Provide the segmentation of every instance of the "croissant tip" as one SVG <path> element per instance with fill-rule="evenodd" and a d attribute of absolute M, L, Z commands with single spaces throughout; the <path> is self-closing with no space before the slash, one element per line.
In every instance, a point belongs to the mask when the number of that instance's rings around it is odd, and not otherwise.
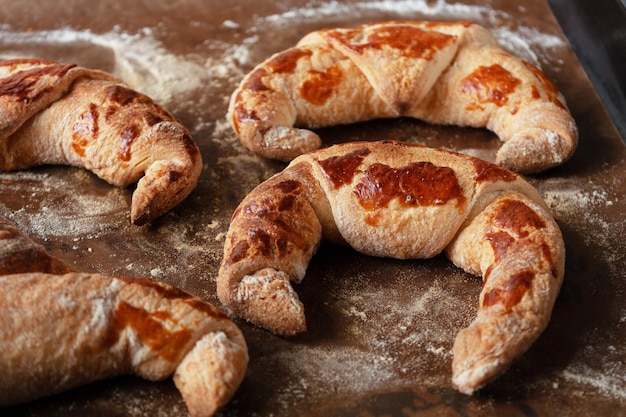
<path fill-rule="evenodd" d="M 452 382 L 453 387 L 459 392 L 466 395 L 473 395 L 482 388 L 485 383 L 489 380 L 489 376 L 483 372 L 485 370 L 475 367 L 471 367 L 459 372 L 460 371 L 453 371 Z"/>
<path fill-rule="evenodd" d="M 148 213 L 144 211 L 144 212 L 138 215 L 136 214 L 131 216 L 130 223 L 136 226 L 143 226 L 147 224 L 151 219 Z"/>
<path fill-rule="evenodd" d="M 142 207 L 138 204 L 133 201 L 131 205 L 130 223 L 136 226 L 143 226 L 151 221 L 156 217 L 151 214 L 150 205 L 142 205 Z"/>

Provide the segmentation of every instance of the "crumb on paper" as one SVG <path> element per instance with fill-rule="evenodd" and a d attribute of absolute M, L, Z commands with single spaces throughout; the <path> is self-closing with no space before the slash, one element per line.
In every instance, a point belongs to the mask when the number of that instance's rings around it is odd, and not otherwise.
<path fill-rule="evenodd" d="M 158 267 L 150 270 L 150 274 L 151 278 L 159 278 L 164 276 L 165 274 L 164 270 L 162 268 Z"/>
<path fill-rule="evenodd" d="M 240 27 L 240 26 L 238 23 L 231 20 L 226 20 L 222 22 L 222 27 L 230 29 L 236 29 Z"/>

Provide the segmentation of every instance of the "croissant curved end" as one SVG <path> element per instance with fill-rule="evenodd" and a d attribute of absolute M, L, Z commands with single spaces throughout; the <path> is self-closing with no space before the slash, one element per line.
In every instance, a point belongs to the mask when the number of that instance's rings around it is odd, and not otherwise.
<path fill-rule="evenodd" d="M 510 360 L 503 360 L 503 354 L 502 349 L 486 349 L 476 346 L 476 341 L 481 339 L 481 326 L 474 323 L 459 332 L 455 340 L 453 349 L 454 353 L 452 368 L 452 383 L 459 392 L 470 395 L 477 391 L 485 385 L 493 378 L 501 373 L 504 369 L 510 365 Z"/>
<path fill-rule="evenodd" d="M 452 383 L 460 393 L 470 395 L 482 388 L 509 368 L 514 361 L 527 350 L 543 331 L 544 327 L 533 329 L 528 326 L 511 326 L 510 323 L 520 319 L 503 317 L 499 324 L 504 327 L 503 321 L 509 321 L 508 332 L 496 333 L 485 328 L 498 326 L 498 320 L 482 320 L 478 318 L 468 327 L 460 331 L 455 340 L 453 349 L 454 353 L 452 365 Z M 485 343 L 484 339 L 491 340 L 495 338 L 499 340 L 498 344 Z"/>
<path fill-rule="evenodd" d="M 189 138 L 184 146 L 193 148 L 181 153 L 176 157 L 156 160 L 148 166 L 143 177 L 138 182 L 132 197 L 131 216 L 131 223 L 138 225 L 143 225 L 167 212 L 187 197 L 195 187 L 201 173 L 202 163 L 200 153 L 195 144 Z M 163 151 L 167 155 L 167 148 Z"/>
<path fill-rule="evenodd" d="M 202 337 L 180 363 L 174 374 L 174 381 L 184 400 L 192 417 L 207 417 L 211 416 L 228 402 L 244 378 L 249 358 L 245 341 L 242 334 L 238 332 L 230 336 L 223 332 L 211 332 Z M 232 366 L 236 364 L 241 366 Z"/>
<path fill-rule="evenodd" d="M 304 307 L 290 283 L 288 274 L 271 268 L 266 268 L 251 274 L 244 276 L 238 284 L 232 302 L 224 299 L 226 305 L 241 311 L 248 320 L 280 336 L 291 336 L 306 331 L 306 323 Z"/>
<path fill-rule="evenodd" d="M 186 172 L 186 167 L 171 161 L 155 161 L 146 172 L 145 176 L 137 182 L 137 187 L 132 197 L 131 216 L 131 223 L 138 225 L 143 225 L 160 216 L 185 199 L 195 186 L 201 170 L 194 168 L 192 172 Z"/>
<path fill-rule="evenodd" d="M 453 375 L 452 379 L 452 383 L 461 394 L 471 395 L 483 386 L 481 385 L 477 385 L 475 381 L 486 381 L 496 374 L 495 369 L 499 368 L 496 360 L 496 363 L 489 364 L 482 367 L 476 367 L 465 370 L 458 374 Z"/>
<path fill-rule="evenodd" d="M 510 170 L 525 174 L 537 173 L 560 165 L 570 158 L 577 145 L 577 139 L 576 127 L 572 124 L 570 129 L 564 134 L 556 131 L 537 127 L 518 132 L 501 146 L 496 155 L 496 163 Z"/>
<path fill-rule="evenodd" d="M 485 385 L 503 372 L 532 346 L 546 328 L 563 281 L 565 256 L 564 242 L 557 224 L 546 210 L 526 197 L 516 193 L 503 193 L 488 206 L 461 232 L 448 253 L 449 257 L 459 265 L 464 266 L 463 258 L 479 256 L 475 261 L 480 268 L 483 281 L 477 317 L 468 327 L 460 331 L 456 338 L 453 349 L 452 381 L 460 392 L 470 394 Z M 482 250 L 475 250 L 476 242 L 483 246 Z"/>
<path fill-rule="evenodd" d="M 317 149 L 321 146 L 322 142 L 319 136 L 310 130 L 284 126 L 274 126 L 264 131 L 254 131 L 252 139 L 242 139 L 244 146 L 254 153 L 267 158 L 275 159 L 287 162 L 304 153 Z"/>

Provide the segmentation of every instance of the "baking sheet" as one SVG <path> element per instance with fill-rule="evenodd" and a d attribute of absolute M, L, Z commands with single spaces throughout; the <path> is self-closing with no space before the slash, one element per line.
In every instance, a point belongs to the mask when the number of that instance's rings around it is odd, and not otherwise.
<path fill-rule="evenodd" d="M 471 398 L 455 391 L 450 387 L 452 343 L 457 332 L 470 323 L 476 311 L 480 280 L 462 272 L 441 256 L 428 260 L 402 261 L 368 257 L 326 242 L 315 256 L 302 283 L 294 286 L 306 308 L 309 332 L 293 338 L 280 338 L 237 320 L 248 342 L 251 360 L 245 381 L 220 416 L 490 416 L 553 416 L 626 415 L 626 312 L 624 274 L 626 259 L 624 221 L 626 178 L 625 148 L 545 0 L 507 1 L 303 1 L 214 0 L 61 2 L 0 0 L 0 58 L 39 57 L 108 70 L 168 108 L 188 127 L 203 153 L 204 167 L 198 187 L 180 206 L 145 228 L 129 225 L 130 189 L 117 189 L 79 168 L 49 167 L 0 174 L 0 212 L 53 253 L 78 269 L 114 275 L 146 276 L 178 286 L 218 305 L 214 286 L 230 215 L 241 199 L 256 185 L 284 167 L 282 163 L 262 159 L 244 150 L 225 119 L 229 95 L 246 73 L 272 53 L 291 47 L 305 33 L 320 28 L 391 19 L 473 20 L 491 29 L 503 47 L 541 67 L 563 92 L 580 129 L 580 145 L 574 157 L 564 166 L 527 178 L 539 189 L 563 230 L 567 251 L 565 281 L 548 328 L 527 354 L 502 377 Z M 186 408 L 172 381 L 150 382 L 130 376 L 104 381 L 2 411 L 3 416 L 186 416 Z M 429 125 L 415 120 L 395 119 L 318 130 L 327 144 L 351 140 L 398 139 L 461 151 L 493 161 L 499 141 L 485 130 Z"/>

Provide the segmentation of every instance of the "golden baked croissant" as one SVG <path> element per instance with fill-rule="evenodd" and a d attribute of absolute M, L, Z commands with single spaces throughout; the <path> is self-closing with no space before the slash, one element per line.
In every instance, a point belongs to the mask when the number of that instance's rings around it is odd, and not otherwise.
<path fill-rule="evenodd" d="M 72 272 L 62 273 L 71 268 L 48 254 L 5 220 L 0 226 L 0 266 L 10 266 L 0 272 L 0 407 L 21 403 L 109 377 L 131 373 L 150 380 L 162 380 L 173 374 L 175 383 L 187 405 L 192 417 L 210 416 L 229 401 L 244 377 L 248 361 L 248 351 L 243 335 L 235 324 L 212 305 L 177 288 L 147 279 L 108 277 L 102 275 Z M 26 256 L 6 256 L 6 249 L 15 254 L 10 242 L 18 240 L 25 254 L 35 253 L 42 261 L 11 268 L 10 261 L 21 262 Z M 57 266 L 52 269 L 62 274 L 50 273 L 49 263 L 42 260 L 48 255 Z M 20 270 L 8 276 L 4 273 Z"/>
<path fill-rule="evenodd" d="M 247 195 L 235 211 L 227 235 L 217 285 L 218 298 L 232 313 L 280 335 L 292 335 L 307 330 L 304 309 L 289 281 L 302 281 L 309 262 L 323 238 L 348 245 L 365 254 L 397 258 L 428 258 L 444 251 L 452 262 L 469 273 L 482 275 L 483 281 L 477 317 L 469 327 L 459 333 L 454 344 L 453 383 L 461 392 L 471 393 L 502 372 L 534 342 L 546 327 L 563 278 L 565 250 L 561 233 L 537 191 L 520 176 L 499 166 L 465 155 L 394 141 L 344 143 L 294 158 L 287 168 L 261 184 Z"/>
<path fill-rule="evenodd" d="M 407 116 L 438 124 L 484 127 L 494 132 L 504 143 L 497 154 L 496 163 L 519 172 L 529 173 L 541 171 L 561 164 L 571 156 L 577 145 L 577 127 L 567 108 L 565 100 L 552 82 L 536 67 L 503 51 L 488 30 L 474 23 L 412 22 L 396 22 L 368 23 L 359 27 L 322 30 L 309 33 L 294 47 L 274 55 L 254 68 L 242 81 L 231 97 L 228 118 L 246 148 L 265 157 L 288 161 L 301 154 L 320 147 L 320 137 L 309 129 L 373 119 Z"/>
<path fill-rule="evenodd" d="M 101 71 L 41 60 L 0 60 L 0 170 L 18 170 L 42 164 L 63 164 L 84 167 L 111 184 L 124 187 L 139 181 L 132 197 L 131 222 L 140 225 L 146 223 L 163 214 L 184 199 L 195 187 L 202 168 L 201 155 L 188 130 L 167 111 L 155 103 L 150 98 L 127 87 L 110 75 Z"/>

